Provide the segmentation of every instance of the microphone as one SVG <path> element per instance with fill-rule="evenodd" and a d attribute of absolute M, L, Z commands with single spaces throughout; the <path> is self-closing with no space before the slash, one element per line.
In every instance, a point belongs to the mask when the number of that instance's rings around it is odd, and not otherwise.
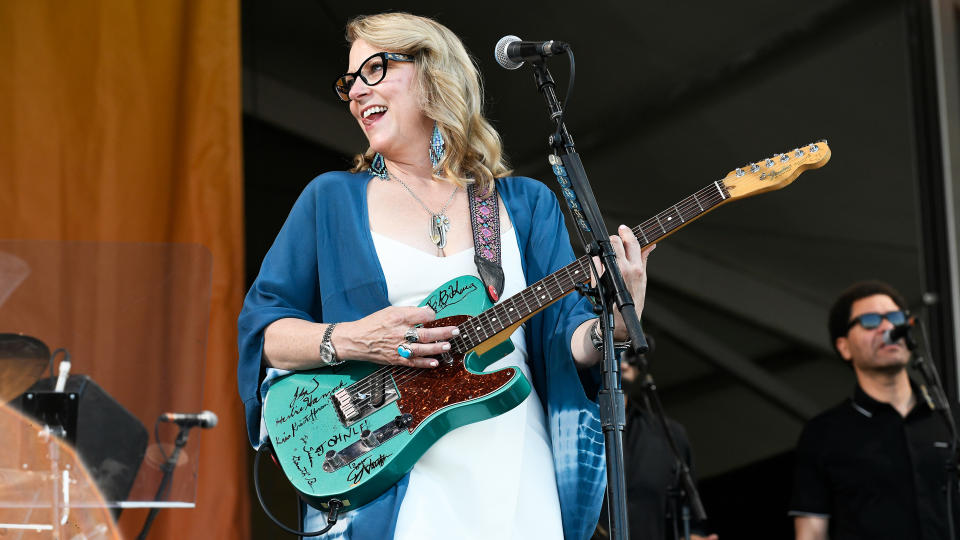
<path fill-rule="evenodd" d="M 61 361 L 59 365 L 58 379 L 57 379 L 54 391 L 61 394 L 64 391 L 66 383 L 68 379 L 71 368 L 71 363 L 68 355 L 65 360 Z"/>
<path fill-rule="evenodd" d="M 508 35 L 500 39 L 495 47 L 495 57 L 498 63 L 506 69 L 513 70 L 520 68 L 526 62 L 537 62 L 546 57 L 565 53 L 568 47 L 566 43 L 552 40 L 539 42 L 531 41 L 522 41 L 518 36 Z"/>
<path fill-rule="evenodd" d="M 885 331 L 883 335 L 883 340 L 885 344 L 890 345 L 897 343 L 901 338 L 907 338 L 906 342 L 909 346 L 912 341 L 910 338 L 910 332 L 915 322 L 915 319 L 911 318 L 905 323 L 894 327 Z"/>
<path fill-rule="evenodd" d="M 206 410 L 200 413 L 164 413 L 160 415 L 160 420 L 164 422 L 174 423 L 182 427 L 191 427 L 198 426 L 205 429 L 213 428 L 218 422 L 218 417 L 212 411 Z"/>

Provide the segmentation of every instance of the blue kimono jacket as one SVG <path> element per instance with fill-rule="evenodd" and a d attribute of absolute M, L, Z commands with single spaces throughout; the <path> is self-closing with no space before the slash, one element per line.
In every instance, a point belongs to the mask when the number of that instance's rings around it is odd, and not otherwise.
<path fill-rule="evenodd" d="M 366 195 L 369 173 L 330 172 L 317 177 L 303 191 L 264 260 L 259 274 L 247 295 L 239 319 L 239 391 L 244 404 L 249 436 L 254 447 L 260 443 L 261 400 L 258 389 L 264 373 L 262 354 L 264 329 L 275 320 L 288 317 L 327 323 L 356 320 L 389 306 L 385 279 L 370 234 Z M 573 330 L 594 315 L 585 299 L 571 293 L 530 319 L 526 325 L 528 360 L 533 384 L 544 405 L 553 456 L 565 539 L 572 540 L 589 539 L 597 523 L 606 481 L 603 436 L 591 376 L 582 380 L 573 362 L 569 345 Z M 559 205 L 553 193 L 542 183 L 523 177 L 497 179 L 497 189 L 517 234 L 526 282 L 532 283 L 572 262 L 573 254 Z M 407 481 L 407 476 L 381 497 L 344 515 L 345 527 L 338 525 L 328 537 L 359 540 L 391 538 Z"/>

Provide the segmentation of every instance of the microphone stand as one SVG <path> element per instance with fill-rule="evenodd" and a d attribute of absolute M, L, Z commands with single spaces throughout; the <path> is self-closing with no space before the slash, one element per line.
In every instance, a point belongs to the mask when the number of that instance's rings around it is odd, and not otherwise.
<path fill-rule="evenodd" d="M 180 425 L 173 452 L 167 458 L 161 468 L 163 475 L 154 499 L 157 502 L 164 500 L 172 478 L 177 462 L 180 453 L 187 443 L 189 431 L 192 426 L 186 425 Z M 155 518 L 159 511 L 159 507 L 153 507 L 150 511 L 141 531 L 136 540 L 145 540 Z M 159 441 L 157 441 L 158 447 L 162 451 Z"/>
<path fill-rule="evenodd" d="M 673 515 L 674 525 L 679 516 L 683 522 L 684 538 L 690 539 L 690 513 L 692 509 L 694 520 L 701 523 L 705 521 L 707 516 L 689 467 L 682 455 L 668 426 L 662 404 L 656 391 L 656 385 L 652 376 L 646 371 L 648 365 L 630 351 L 626 351 L 624 358 L 628 363 L 638 366 L 642 380 L 643 398 L 648 412 L 657 418 L 664 435 L 675 461 L 678 478 L 674 498 L 678 504 L 674 504 L 674 508 L 680 508 L 681 516 Z"/>
<path fill-rule="evenodd" d="M 535 79 L 539 91 L 545 98 L 552 122 L 556 124 L 556 130 L 549 140 L 553 153 L 550 160 L 578 227 L 578 232 L 588 254 L 599 257 L 606 271 L 597 281 L 597 290 L 586 293 L 599 302 L 604 341 L 601 388 L 599 395 L 599 406 L 605 443 L 607 474 L 607 496 L 611 540 L 625 540 L 629 536 L 627 515 L 622 436 L 625 423 L 624 397 L 619 380 L 619 368 L 613 345 L 613 303 L 618 306 L 632 343 L 631 347 L 637 355 L 643 354 L 648 348 L 634 305 L 616 261 L 616 256 L 611 246 L 605 225 L 581 160 L 563 120 L 563 111 L 555 92 L 556 85 L 543 60 L 533 63 Z"/>
<path fill-rule="evenodd" d="M 960 444 L 957 427 L 950 403 L 943 388 L 939 374 L 933 361 L 918 354 L 914 357 L 913 365 L 925 383 L 921 387 L 923 397 L 931 407 L 939 412 L 950 434 L 950 455 L 945 465 L 947 476 L 946 503 L 947 519 L 949 538 L 956 538 L 955 533 L 956 528 L 954 510 L 953 496 L 958 490 L 958 474 L 960 474 Z M 918 317 L 918 324 L 920 328 L 924 351 L 930 351 L 926 327 Z M 904 338 L 905 343 L 908 349 L 913 351 L 917 345 L 908 333 Z"/>

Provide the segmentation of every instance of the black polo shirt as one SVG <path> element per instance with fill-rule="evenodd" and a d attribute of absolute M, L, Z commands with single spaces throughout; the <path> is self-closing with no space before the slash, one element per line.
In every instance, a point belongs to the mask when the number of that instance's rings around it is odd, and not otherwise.
<path fill-rule="evenodd" d="M 939 414 L 930 409 L 914 387 L 917 403 L 905 419 L 889 404 L 875 401 L 857 386 L 852 398 L 812 419 L 804 428 L 797 446 L 795 479 L 790 511 L 792 516 L 813 515 L 829 517 L 830 539 L 947 539 L 946 488 L 946 465 L 949 454 L 949 432 Z"/>

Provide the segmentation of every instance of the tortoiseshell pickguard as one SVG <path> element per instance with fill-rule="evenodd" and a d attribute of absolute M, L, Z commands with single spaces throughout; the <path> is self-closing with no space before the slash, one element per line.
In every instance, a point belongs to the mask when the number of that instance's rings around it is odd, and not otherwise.
<path fill-rule="evenodd" d="M 445 407 L 478 398 L 494 392 L 508 383 L 515 373 L 515 368 L 508 368 L 493 373 L 475 374 L 465 368 L 462 355 L 455 355 L 453 362 L 448 364 L 442 361 L 437 368 L 421 370 L 416 376 L 407 378 L 402 376 L 395 381 L 401 396 L 397 403 L 402 412 L 413 416 L 413 421 L 408 427 L 411 432 L 423 421 L 432 414 Z M 469 316 L 451 316 L 425 323 L 423 327 L 456 326 L 467 320 Z"/>

